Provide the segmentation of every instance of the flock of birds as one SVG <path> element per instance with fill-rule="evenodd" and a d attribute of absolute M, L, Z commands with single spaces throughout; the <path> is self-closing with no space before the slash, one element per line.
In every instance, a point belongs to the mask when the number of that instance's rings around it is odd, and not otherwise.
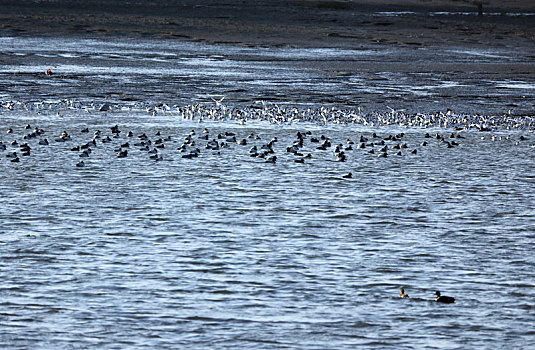
<path fill-rule="evenodd" d="M 164 136 L 159 130 L 152 135 L 145 132 L 124 131 L 117 125 L 101 130 L 90 130 L 86 127 L 71 133 L 66 131 L 49 136 L 49 132 L 39 127 L 28 125 L 24 126 L 24 131 L 16 130 L 19 138 L 7 143 L 0 141 L 0 149 L 11 162 L 16 163 L 29 156 L 37 147 L 50 147 L 51 143 L 63 145 L 62 149 L 78 154 L 76 167 L 85 167 L 93 152 L 102 149 L 113 149 L 116 158 L 124 158 L 146 154 L 148 159 L 156 162 L 164 160 L 163 149 L 177 149 L 172 153 L 167 152 L 166 156 L 173 155 L 188 159 L 196 158 L 205 154 L 219 155 L 227 149 L 238 148 L 247 150 L 247 156 L 269 163 L 276 163 L 280 160 L 277 155 L 283 152 L 289 155 L 289 159 L 296 163 L 305 164 L 312 158 L 319 158 L 344 163 L 352 152 L 358 151 L 381 158 L 418 154 L 417 148 L 410 147 L 405 139 L 405 133 L 391 134 L 381 136 L 374 132 L 370 135 L 359 134 L 354 140 L 347 139 L 343 142 L 336 142 L 324 134 L 315 135 L 310 131 L 297 131 L 292 142 L 276 146 L 280 142 L 276 135 L 265 140 L 260 135 L 250 132 L 241 136 L 231 131 L 216 133 L 211 132 L 206 128 L 191 131 L 184 136 L 168 135 Z M 426 133 L 419 147 L 426 147 L 433 138 L 445 148 L 453 148 L 458 146 L 464 137 L 460 133 L 450 132 L 442 135 Z M 6 135 L 15 135 L 13 128 L 9 128 Z M 342 175 L 343 178 L 352 178 L 352 172 Z"/>
<path fill-rule="evenodd" d="M 229 107 L 222 103 L 223 98 L 219 100 L 213 99 L 213 103 L 184 106 L 163 104 L 153 105 L 142 103 L 120 104 L 116 103 L 86 104 L 78 101 L 68 100 L 53 102 L 0 101 L 0 110 L 22 110 L 42 114 L 55 114 L 60 117 L 66 111 L 77 111 L 89 113 L 99 112 L 103 113 L 124 112 L 140 112 L 155 116 L 160 115 L 169 115 L 190 120 L 195 120 L 201 123 L 206 120 L 219 121 L 236 121 L 243 124 L 249 121 L 267 121 L 278 125 L 306 122 L 321 124 L 359 124 L 374 127 L 389 125 L 396 125 L 402 127 L 418 127 L 425 128 L 436 127 L 451 128 L 456 131 L 471 129 L 486 131 L 502 129 L 516 129 L 527 130 L 531 132 L 535 129 L 535 116 L 518 116 L 510 114 L 495 116 L 456 114 L 450 108 L 445 112 L 441 112 L 425 114 L 421 113 L 407 113 L 403 110 L 395 110 L 389 107 L 390 111 L 386 113 L 364 113 L 360 107 L 350 109 L 322 106 L 314 108 L 310 107 L 301 108 L 284 105 L 270 104 L 263 101 L 258 101 L 251 106 Z"/>
<path fill-rule="evenodd" d="M 453 303 L 455 302 L 455 298 L 453 297 L 441 295 L 441 291 L 435 291 L 435 297 L 434 301 L 436 302 L 443 303 Z M 411 297 L 405 292 L 404 288 L 400 288 L 400 291 L 399 298 L 407 299 Z"/>
<path fill-rule="evenodd" d="M 247 156 L 269 163 L 276 163 L 280 158 L 280 152 L 286 152 L 294 162 L 303 164 L 316 157 L 329 159 L 328 152 L 332 154 L 330 160 L 344 163 L 352 152 L 358 151 L 379 157 L 414 155 L 418 153 L 418 147 L 426 147 L 433 139 L 445 148 L 453 148 L 459 146 L 462 141 L 465 128 L 455 127 L 442 134 L 426 132 L 418 146 L 408 144 L 403 132 L 381 136 L 376 133 L 357 135 L 355 139 L 336 142 L 324 134 L 313 135 L 311 131 L 298 131 L 291 143 L 274 147 L 280 142 L 276 136 L 263 140 L 258 134 L 238 135 L 232 131 L 226 131 L 215 134 L 205 128 L 194 130 L 183 136 L 171 135 L 163 136 L 160 131 L 150 135 L 145 132 L 124 131 L 117 125 L 101 130 L 90 130 L 86 127 L 71 134 L 66 131 L 53 135 L 43 129 L 28 124 L 24 129 L 24 134 L 17 132 L 22 139 L 15 139 L 6 144 L 0 140 L 0 151 L 7 152 L 5 157 L 15 164 L 30 155 L 38 147 L 46 147 L 53 143 L 68 144 L 71 152 L 78 152 L 79 161 L 75 163 L 77 167 L 84 167 L 94 151 L 101 148 L 112 147 L 117 158 L 126 158 L 135 153 L 147 155 L 149 159 L 157 162 L 164 160 L 163 148 L 176 148 L 182 158 L 193 159 L 205 154 L 219 155 L 226 149 L 241 146 L 248 149 Z M 264 104 L 259 110 L 227 108 L 218 100 L 214 109 L 201 105 L 191 106 L 177 109 L 184 119 L 206 118 L 219 120 L 225 116 L 229 118 L 233 116 L 241 120 L 249 120 L 254 112 L 256 117 L 268 114 L 276 115 L 279 121 L 287 123 L 294 122 L 298 115 L 307 116 L 313 115 L 310 109 L 303 113 L 294 108 L 282 109 L 278 106 L 276 114 Z M 340 121 L 343 115 L 345 121 L 361 118 L 360 122 L 372 124 L 376 123 L 358 115 L 344 114 L 339 110 L 322 108 L 315 115 Z M 455 117 L 458 124 L 460 117 L 449 112 L 440 116 L 439 124 L 448 125 Z M 533 118 L 525 117 L 520 124 L 528 128 L 528 132 L 532 132 Z M 109 112 L 114 108 L 106 104 L 97 108 L 102 112 Z M 484 126 L 479 126 L 479 130 L 487 131 L 487 123 L 497 125 L 495 121 L 486 120 Z M 376 117 L 375 121 L 386 124 L 388 119 Z M 349 171 L 341 177 L 347 179 L 354 177 Z M 512 136 L 486 135 L 492 139 Z M 528 138 L 522 135 L 516 140 L 516 144 Z M 10 104 L 6 107 L 4 102 L 3 108 L 14 109 L 14 105 Z M 14 134 L 13 128 L 7 128 L 7 134 Z M 66 106 L 78 107 L 71 102 Z M 415 116 L 412 120 L 423 120 Z M 159 109 L 169 109 L 160 105 Z M 464 117 L 466 123 L 469 117 Z"/>
<path fill-rule="evenodd" d="M 280 142 L 276 136 L 263 140 L 260 135 L 253 133 L 240 136 L 231 131 L 212 133 L 206 128 L 191 131 L 181 137 L 170 135 L 165 136 L 159 131 L 149 135 L 145 131 L 135 134 L 131 131 L 122 131 L 118 125 L 110 127 L 108 132 L 98 130 L 90 131 L 87 127 L 74 132 L 76 139 L 66 130 L 55 136 L 37 126 L 25 125 L 23 138 L 6 143 L 0 141 L 0 152 L 5 152 L 5 157 L 13 163 L 18 163 L 24 158 L 29 157 L 35 148 L 49 146 L 53 143 L 70 145 L 66 149 L 78 154 L 77 168 L 85 167 L 95 150 L 107 147 L 112 148 L 117 159 L 131 157 L 133 153 L 146 154 L 147 158 L 156 162 L 163 160 L 162 149 L 174 147 L 182 158 L 191 159 L 201 156 L 205 153 L 217 155 L 229 148 L 241 147 L 247 150 L 247 156 L 269 163 L 276 163 L 278 159 L 276 151 L 289 153 L 293 162 L 304 164 L 321 152 L 331 153 L 332 161 L 345 162 L 351 151 L 356 150 L 382 158 L 418 154 L 418 149 L 407 144 L 404 132 L 380 136 L 376 133 L 358 135 L 354 140 L 347 139 L 340 143 L 323 134 L 315 135 L 310 131 L 298 131 L 290 144 L 275 146 Z M 301 109 L 262 104 L 244 108 L 228 108 L 219 101 L 214 100 L 216 106 L 199 104 L 185 107 L 162 105 L 149 107 L 141 105 L 122 106 L 106 104 L 85 106 L 78 102 L 65 100 L 59 103 L 46 103 L 0 102 L 0 110 L 22 109 L 40 114 L 55 112 L 60 118 L 62 111 L 73 110 L 106 113 L 117 111 L 146 112 L 155 116 L 160 114 L 171 115 L 201 123 L 205 120 L 220 121 L 236 121 L 243 124 L 249 121 L 266 121 L 277 124 L 289 124 L 303 122 L 349 124 L 361 124 L 370 126 L 393 125 L 422 128 L 441 127 L 450 129 L 444 133 L 425 133 L 419 146 L 424 147 L 434 140 L 446 148 L 458 147 L 464 137 L 460 131 L 475 129 L 484 132 L 508 129 L 518 129 L 531 134 L 535 128 L 535 117 L 506 115 L 490 117 L 475 115 L 457 115 L 449 110 L 445 113 L 427 114 L 404 114 L 401 110 L 383 114 L 364 114 L 359 110 L 351 111 L 325 107 Z M 528 136 L 498 136 L 487 133 L 481 138 L 493 140 L 514 137 L 517 144 L 528 139 Z M 454 303 L 455 299 L 436 291 L 434 301 L 441 303 Z M 398 298 L 410 298 L 402 287 Z M 352 178 L 352 173 L 348 172 L 341 177 L 347 179 Z M 13 128 L 7 128 L 7 134 L 14 134 Z"/>

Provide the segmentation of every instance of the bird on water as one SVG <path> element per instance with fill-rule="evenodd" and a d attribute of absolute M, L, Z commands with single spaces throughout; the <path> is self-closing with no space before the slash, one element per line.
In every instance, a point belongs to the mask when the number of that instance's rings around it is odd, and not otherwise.
<path fill-rule="evenodd" d="M 400 288 L 400 291 L 399 298 L 409 298 L 409 295 L 405 293 L 404 288 Z"/>
<path fill-rule="evenodd" d="M 440 291 L 436 291 L 435 294 L 436 295 L 435 300 L 436 302 L 445 303 L 453 303 L 455 302 L 455 298 L 449 296 L 445 296 L 441 295 Z"/>

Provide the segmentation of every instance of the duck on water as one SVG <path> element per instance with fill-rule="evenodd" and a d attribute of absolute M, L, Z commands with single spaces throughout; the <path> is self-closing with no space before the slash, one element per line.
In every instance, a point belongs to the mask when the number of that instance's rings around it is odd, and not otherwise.
<path fill-rule="evenodd" d="M 453 303 L 455 302 L 455 298 L 449 296 L 445 296 L 441 295 L 440 291 L 436 291 L 435 293 L 436 297 L 435 296 L 435 301 L 441 303 Z"/>

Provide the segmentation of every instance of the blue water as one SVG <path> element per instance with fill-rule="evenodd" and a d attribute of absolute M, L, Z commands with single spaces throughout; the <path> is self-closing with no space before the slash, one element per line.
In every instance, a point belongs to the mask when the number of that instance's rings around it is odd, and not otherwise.
<path fill-rule="evenodd" d="M 205 118 L 183 119 L 176 107 L 155 110 L 150 100 L 122 101 L 103 92 L 121 80 L 126 89 L 139 89 L 141 83 L 121 66 L 110 66 L 111 85 L 64 85 L 67 80 L 91 82 L 76 62 L 57 79 L 23 73 L 9 82 L 12 72 L 43 71 L 46 65 L 1 66 L 4 100 L 0 109 L 0 139 L 8 148 L 0 153 L 0 346 L 6 349 L 138 348 L 245 349 L 459 348 L 504 348 L 527 349 L 535 347 L 534 310 L 535 175 L 533 121 L 508 129 L 495 124 L 488 133 L 473 128 L 456 133 L 464 138 L 449 139 L 452 128 L 349 124 L 302 122 L 285 123 L 229 118 L 211 118 L 207 111 L 220 111 L 209 98 L 222 96 L 197 73 L 198 91 L 207 102 Z M 232 142 L 218 151 L 206 150 L 203 129 L 207 129 L 210 140 L 225 132 L 236 133 L 236 140 L 247 139 L 247 146 Z M 144 132 L 151 140 L 164 139 L 165 148 L 157 150 L 163 160 L 157 162 L 135 145 Z M 249 155 L 249 147 L 266 145 L 274 136 L 275 165 Z M 76 167 L 81 152 L 70 150 L 91 140 L 96 129 L 102 132 L 83 168 Z M 312 155 L 302 164 L 293 161 L 300 158 L 285 150 L 296 141 L 296 133 L 308 131 L 301 152 Z M 186 160 L 177 149 L 191 131 L 200 157 Z M 348 146 L 347 138 L 355 142 L 345 162 L 337 162 L 333 152 L 336 145 Z M 435 289 L 456 299 L 454 304 L 433 303 Z M 155 72 L 146 74 L 152 81 L 143 94 L 168 80 Z M 324 136 L 332 141 L 327 150 L 318 150 L 310 138 Z M 123 110 L 97 111 L 102 102 L 123 103 Z M 388 148 L 388 158 L 378 157 L 378 144 L 383 139 Z M 118 158 L 115 150 L 129 141 L 128 157 Z M 35 126 L 45 131 L 39 138 L 23 139 Z M 24 156 L 13 140 L 30 145 L 32 154 Z M 81 103 L 61 102 L 60 94 L 71 99 L 78 90 Z M 404 287 L 411 299 L 397 299 L 399 287 Z M 55 142 L 64 130 L 71 136 L 71 141 Z M 279 76 L 304 76 L 298 68 L 284 73 Z M 16 151 L 21 162 L 13 163 L 5 156 Z M 360 135 L 368 138 L 366 149 L 358 149 Z M 117 124 L 122 133 L 114 139 L 110 128 Z M 399 156 L 391 146 L 407 143 Z M 257 76 L 257 65 L 252 74 L 242 67 L 234 71 Z M 389 135 L 403 134 L 398 141 L 384 140 Z M 299 101 L 299 111 L 306 114 L 308 106 Z M 37 143 L 43 137 L 51 141 L 48 147 Z M 460 144 L 450 149 L 445 144 L 453 139 Z M 248 111 L 239 105 L 233 112 Z M 152 98 L 168 98 L 165 92 Z M 191 103 L 194 93 L 186 88 Z M 99 98 L 85 92 L 103 93 Z M 32 107 L 28 102 L 47 103 Z M 341 177 L 351 171 L 352 179 Z M 101 143 L 109 135 L 112 142 Z"/>

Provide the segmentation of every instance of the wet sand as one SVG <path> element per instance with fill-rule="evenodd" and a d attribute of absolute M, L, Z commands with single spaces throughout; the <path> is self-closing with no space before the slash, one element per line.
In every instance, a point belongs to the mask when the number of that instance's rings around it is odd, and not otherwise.
<path fill-rule="evenodd" d="M 323 47 L 353 49 L 383 49 L 388 48 L 405 50 L 405 55 L 386 61 L 368 61 L 363 64 L 337 61 L 327 68 L 338 74 L 389 72 L 394 74 L 409 72 L 441 74 L 446 77 L 454 75 L 462 82 L 472 77 L 476 80 L 490 78 L 494 81 L 520 81 L 529 85 L 535 83 L 535 3 L 526 0 L 502 1 L 489 0 L 484 2 L 484 16 L 477 16 L 478 8 L 473 1 L 434 0 L 384 1 L 375 0 L 353 1 L 194 1 L 130 1 L 127 7 L 120 1 L 4 1 L 0 2 L 0 36 L 61 36 L 79 38 L 122 38 L 129 41 L 140 39 L 163 39 L 255 47 Z M 466 62 L 453 64 L 442 53 L 446 49 L 461 49 L 508 52 L 515 56 L 517 52 L 520 58 L 486 61 L 468 58 Z M 535 106 L 531 103 L 533 89 L 521 90 L 516 98 L 504 102 L 504 112 L 517 106 L 517 113 L 534 115 Z M 413 50 L 413 57 L 417 58 L 420 50 L 437 51 L 437 59 L 423 60 L 407 59 L 406 49 Z M 2 61 L 12 64 L 15 57 L 2 57 Z M 378 95 L 376 104 L 381 105 L 383 98 Z M 456 108 L 449 101 L 447 107 Z M 371 96 L 367 102 L 375 102 Z"/>
<path fill-rule="evenodd" d="M 164 38 L 244 45 L 265 46 L 281 45 L 301 47 L 357 47 L 363 44 L 425 46 L 446 45 L 478 47 L 504 47 L 534 49 L 535 29 L 535 16 L 510 16 L 521 13 L 535 13 L 535 4 L 531 1 L 486 1 L 483 16 L 477 16 L 477 6 L 471 1 L 451 1 L 395 0 L 386 2 L 377 0 L 351 1 L 216 1 L 132 1 L 126 6 L 120 1 L 56 1 L 52 2 L 14 1 L 2 0 L 0 6 L 1 34 L 6 35 L 58 35 L 92 37 L 119 36 Z M 450 15 L 428 15 L 437 12 L 457 13 Z M 393 16 L 390 12 L 402 12 L 400 16 Z"/>

